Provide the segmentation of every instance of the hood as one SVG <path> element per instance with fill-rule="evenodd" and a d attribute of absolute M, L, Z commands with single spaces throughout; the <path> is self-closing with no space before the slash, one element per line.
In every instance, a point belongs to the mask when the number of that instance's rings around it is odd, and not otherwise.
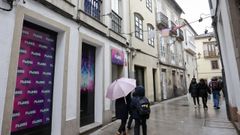
<path fill-rule="evenodd" d="M 145 96 L 145 90 L 143 86 L 137 86 L 135 89 L 135 95 L 138 96 L 142 97 Z"/>

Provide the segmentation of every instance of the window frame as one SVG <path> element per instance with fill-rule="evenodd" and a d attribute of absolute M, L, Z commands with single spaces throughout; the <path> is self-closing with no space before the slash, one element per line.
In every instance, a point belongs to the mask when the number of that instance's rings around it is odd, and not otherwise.
<path fill-rule="evenodd" d="M 152 0 L 146 0 L 146 6 L 151 13 L 152 11 Z"/>
<path fill-rule="evenodd" d="M 219 64 L 218 60 L 211 60 L 211 66 L 212 70 L 217 70 L 221 68 L 219 68 Z M 216 62 L 216 63 L 215 64 L 215 62 Z"/>
<path fill-rule="evenodd" d="M 150 32 L 149 34 L 150 31 L 154 31 L 154 29 L 153 25 L 149 24 L 147 24 L 148 38 L 148 45 L 149 45 L 153 47 L 155 47 L 154 44 L 154 38 L 151 38 L 150 40 L 149 36 Z"/>
<path fill-rule="evenodd" d="M 140 40 L 144 41 L 143 26 L 143 20 L 144 20 L 142 16 L 140 14 L 136 13 L 134 15 L 134 19 L 135 33 L 135 37 L 139 39 Z"/>

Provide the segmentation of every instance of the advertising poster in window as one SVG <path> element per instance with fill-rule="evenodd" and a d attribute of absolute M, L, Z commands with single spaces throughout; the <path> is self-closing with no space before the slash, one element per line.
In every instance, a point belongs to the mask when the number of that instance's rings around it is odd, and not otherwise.
<path fill-rule="evenodd" d="M 111 53 L 112 63 L 118 65 L 124 65 L 124 55 L 123 51 L 117 50 L 119 49 L 112 48 Z"/>
<path fill-rule="evenodd" d="M 83 43 L 82 50 L 82 55 L 81 74 L 81 102 L 80 113 L 81 111 L 80 118 L 80 126 L 83 126 L 94 122 L 94 109 L 95 105 L 94 103 L 95 95 L 94 97 L 95 91 L 95 52 L 96 48 L 90 45 Z"/>
<path fill-rule="evenodd" d="M 56 40 L 56 33 L 46 30 L 27 22 L 24 22 L 22 33 L 20 48 L 18 64 L 16 83 L 13 111 L 12 118 L 11 131 L 12 133 L 21 132 L 27 130 L 31 130 L 51 123 L 52 103 L 53 89 L 54 67 L 55 58 Z"/>

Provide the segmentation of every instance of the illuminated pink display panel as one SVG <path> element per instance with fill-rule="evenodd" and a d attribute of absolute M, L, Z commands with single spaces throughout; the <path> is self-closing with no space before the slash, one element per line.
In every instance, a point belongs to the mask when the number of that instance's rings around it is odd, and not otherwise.
<path fill-rule="evenodd" d="M 54 68 L 55 56 L 56 42 L 56 38 L 57 34 L 51 31 L 37 27 L 34 27 L 24 24 L 22 34 L 20 48 L 18 64 L 16 83 L 13 112 L 12 117 L 12 122 L 11 129 L 12 133 L 29 129 L 40 127 L 47 124 L 51 124 L 52 103 Z"/>

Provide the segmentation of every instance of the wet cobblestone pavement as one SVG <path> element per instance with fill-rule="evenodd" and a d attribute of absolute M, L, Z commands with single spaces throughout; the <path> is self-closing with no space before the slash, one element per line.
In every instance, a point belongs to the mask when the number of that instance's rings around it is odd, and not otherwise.
<path fill-rule="evenodd" d="M 165 101 L 158 104 L 152 106 L 151 111 L 151 115 L 147 122 L 148 128 L 147 126 L 148 135 L 238 135 L 232 124 L 228 121 L 225 107 L 225 103 L 223 99 L 221 101 L 221 110 L 215 110 L 212 106 L 212 101 L 208 101 L 208 110 L 204 110 L 201 106 L 196 108 L 190 103 L 188 101 L 187 97 L 181 97 L 176 99 Z M 105 126 L 90 135 L 114 135 L 116 132 L 120 124 L 118 120 Z M 128 130 L 128 135 L 133 135 L 133 131 L 134 121 L 131 130 Z"/>

